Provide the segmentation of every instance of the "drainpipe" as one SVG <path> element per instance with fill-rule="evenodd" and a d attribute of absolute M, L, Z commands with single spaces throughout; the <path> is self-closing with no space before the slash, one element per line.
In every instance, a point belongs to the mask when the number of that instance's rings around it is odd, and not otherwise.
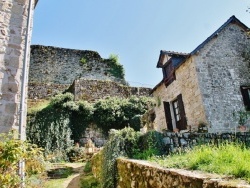
<path fill-rule="evenodd" d="M 27 20 L 27 24 L 25 40 L 25 46 L 24 53 L 22 77 L 21 86 L 21 93 L 20 108 L 19 127 L 19 139 L 23 141 L 27 140 L 26 139 L 26 120 L 25 115 L 26 117 L 26 111 L 25 107 L 26 107 L 25 103 L 26 97 L 26 88 L 28 80 L 28 76 L 27 78 L 28 72 L 28 68 L 30 49 L 30 40 L 31 30 L 32 14 L 33 6 L 32 8 L 33 2 L 33 0 L 29 0 L 28 11 Z M 21 186 L 22 188 L 25 187 L 24 181 L 25 177 L 25 164 L 24 160 L 21 160 L 19 163 L 19 174 L 21 178 L 22 182 Z"/>

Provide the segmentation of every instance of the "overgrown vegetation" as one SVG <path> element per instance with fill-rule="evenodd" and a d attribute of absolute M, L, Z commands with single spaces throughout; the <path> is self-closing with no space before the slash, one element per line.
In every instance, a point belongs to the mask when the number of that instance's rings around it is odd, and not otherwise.
<path fill-rule="evenodd" d="M 42 151 L 42 150 L 35 145 L 19 140 L 14 139 L 12 134 L 1 134 L 0 137 L 0 183 L 1 187 L 6 188 L 10 187 L 13 188 L 18 188 L 22 182 L 22 180 L 18 174 L 17 175 L 19 161 L 24 160 L 26 161 L 26 169 L 25 167 L 26 180 L 25 184 L 30 186 L 34 183 L 30 181 L 33 176 L 37 175 L 39 179 L 36 179 L 39 181 L 39 185 L 41 185 L 45 182 L 42 182 L 43 178 L 41 177 L 44 175 L 46 166 Z"/>
<path fill-rule="evenodd" d="M 160 134 L 155 131 L 150 132 L 144 136 L 140 133 L 129 127 L 127 127 L 121 130 L 113 130 L 110 132 L 110 136 L 108 141 L 105 145 L 102 151 L 99 155 L 95 156 L 93 160 L 94 160 L 97 166 L 94 171 L 98 174 L 98 178 L 102 183 L 102 187 L 109 188 L 117 187 L 116 186 L 118 176 L 116 166 L 116 159 L 119 157 L 124 157 L 140 159 L 146 159 L 154 155 L 162 154 L 161 140 Z M 99 159 L 95 159 L 96 156 Z M 100 172 L 99 170 L 100 167 Z"/>
<path fill-rule="evenodd" d="M 50 105 L 40 111 L 34 112 L 31 114 L 29 114 L 27 129 L 27 138 L 31 143 L 35 143 L 40 147 L 44 148 L 45 155 L 48 156 L 51 161 L 57 161 L 68 160 L 67 155 L 68 151 L 72 148 L 73 144 L 73 139 L 77 140 L 85 129 L 89 122 L 89 116 L 92 112 L 91 106 L 87 104 L 83 103 L 78 103 L 73 101 L 73 95 L 69 93 L 58 95 L 51 100 Z M 88 115 L 84 115 L 87 113 Z"/>
<path fill-rule="evenodd" d="M 93 123 L 107 134 L 110 129 L 121 129 L 128 125 L 136 130 L 140 130 L 140 125 L 139 116 L 145 113 L 149 105 L 153 105 L 152 99 L 145 97 L 132 97 L 128 99 L 114 98 L 108 98 L 104 100 L 101 100 L 93 104 L 89 103 L 86 101 L 73 101 L 73 94 L 67 93 L 58 95 L 52 99 L 49 105 L 41 110 L 35 111 L 28 114 L 27 137 L 30 142 L 36 144 L 40 147 L 44 148 L 45 154 L 52 161 L 57 161 L 68 160 L 69 155 L 66 154 L 72 149 L 73 141 L 78 142 L 83 135 L 88 126 Z"/>
<path fill-rule="evenodd" d="M 110 58 L 106 61 L 110 67 L 109 72 L 109 73 L 115 77 L 120 79 L 124 79 L 125 73 L 125 71 L 123 67 L 119 62 L 119 58 L 118 55 L 112 54 L 108 57 Z"/>
<path fill-rule="evenodd" d="M 222 174 L 227 175 L 231 175 L 237 178 L 242 178 L 248 180 L 250 183 L 250 160 L 249 162 L 250 154 L 250 150 L 243 145 L 235 143 L 224 143 L 217 146 L 213 145 L 207 145 L 197 146 L 191 150 L 185 153 L 175 154 L 169 156 L 159 157 L 153 157 L 149 160 L 156 162 L 164 167 L 173 168 L 183 168 L 193 170 L 199 170 L 214 173 Z"/>
<path fill-rule="evenodd" d="M 81 188 L 101 188 L 101 183 L 94 177 L 92 173 L 92 169 L 91 169 L 92 167 L 90 161 L 88 161 L 85 166 L 84 169 L 84 175 L 81 179 Z"/>
<path fill-rule="evenodd" d="M 127 126 L 129 126 L 138 131 L 140 130 L 140 123 L 138 120 L 138 115 L 142 115 L 143 114 L 147 111 L 148 107 L 153 105 L 153 101 L 151 98 L 145 97 L 132 97 L 128 99 L 123 99 L 115 97 L 111 98 L 107 99 L 101 100 L 94 104 L 94 121 L 97 126 L 103 130 L 106 135 L 110 129 L 121 129 Z"/>

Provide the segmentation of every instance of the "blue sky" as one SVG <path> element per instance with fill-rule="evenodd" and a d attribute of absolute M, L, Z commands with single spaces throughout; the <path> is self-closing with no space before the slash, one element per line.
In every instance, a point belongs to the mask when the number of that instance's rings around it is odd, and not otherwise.
<path fill-rule="evenodd" d="M 69 0 L 40 0 L 35 11 L 32 44 L 36 44 L 76 49 L 97 51 L 104 58 L 108 58 L 110 54 L 118 54 L 120 62 L 125 68 L 126 80 L 133 86 L 153 87 L 162 80 L 162 76 L 161 70 L 156 68 L 160 50 L 166 50 L 189 53 L 194 49 L 233 15 L 234 15 L 250 28 L 250 13 L 245 12 L 250 5 L 250 0 Z"/>

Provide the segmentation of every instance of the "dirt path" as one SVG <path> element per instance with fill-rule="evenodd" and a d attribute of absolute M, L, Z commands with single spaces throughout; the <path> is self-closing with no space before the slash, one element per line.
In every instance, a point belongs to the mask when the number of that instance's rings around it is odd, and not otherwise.
<path fill-rule="evenodd" d="M 73 175 L 63 183 L 63 188 L 80 188 L 80 182 L 81 174 L 83 173 L 84 165 L 86 164 L 80 163 L 69 163 L 71 164 L 67 164 L 67 166 L 72 167 L 74 170 L 74 175 Z"/>

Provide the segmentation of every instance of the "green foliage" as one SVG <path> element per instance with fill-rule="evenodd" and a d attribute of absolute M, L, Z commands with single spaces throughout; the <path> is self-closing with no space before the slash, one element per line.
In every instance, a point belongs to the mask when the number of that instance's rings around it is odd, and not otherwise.
<path fill-rule="evenodd" d="M 85 101 L 77 102 L 73 101 L 74 96 L 70 93 L 66 93 L 64 94 L 60 94 L 52 98 L 50 105 L 40 111 L 30 114 L 28 118 L 27 133 L 27 138 L 32 142 L 45 149 L 45 153 L 52 161 L 68 160 L 67 156 L 67 152 L 71 149 L 73 144 L 73 140 L 78 141 L 82 136 L 86 128 L 92 121 L 93 109 L 92 105 Z"/>
<path fill-rule="evenodd" d="M 67 155 L 70 162 L 82 162 L 82 159 L 83 161 L 85 154 L 86 156 L 85 151 L 86 150 L 82 147 L 74 147 L 70 149 L 68 153 L 67 151 Z"/>
<path fill-rule="evenodd" d="M 128 99 L 123 99 L 115 97 L 114 97 L 103 100 L 100 100 L 96 103 L 94 105 L 95 110 L 94 111 L 94 121 L 98 127 L 99 127 L 103 130 L 106 135 L 110 129 L 121 129 L 129 125 L 130 126 L 136 130 L 140 130 L 140 123 L 135 121 L 136 115 L 141 115 L 145 113 L 148 107 L 149 106 L 153 103 L 151 98 L 143 97 L 132 97 Z"/>
<path fill-rule="evenodd" d="M 82 179 L 81 177 L 81 187 L 84 188 L 101 188 L 101 185 L 97 179 L 93 176 L 92 171 L 92 166 L 90 161 L 86 161 L 88 162 L 86 163 L 83 171 L 84 171 L 84 175 Z"/>
<path fill-rule="evenodd" d="M 250 181 L 250 160 L 249 162 L 250 154 L 250 150 L 244 146 L 239 144 L 231 143 L 225 143 L 218 146 L 212 145 L 206 145 L 198 146 L 191 150 L 185 153 L 179 154 L 174 154 L 170 156 L 160 158 L 156 157 L 151 158 L 151 160 L 156 162 L 162 166 L 172 168 L 185 168 L 193 170 L 200 170 L 209 172 L 235 176 L 237 178 L 242 178 Z"/>
<path fill-rule="evenodd" d="M 57 95 L 51 99 L 51 100 L 50 104 L 55 107 L 61 107 L 65 104 L 64 103 L 71 101 L 73 101 L 74 97 L 74 95 L 70 93 L 64 93 L 66 94 L 61 94 Z"/>
<path fill-rule="evenodd" d="M 71 175 L 73 174 L 73 168 L 71 167 L 64 167 L 62 168 L 58 168 L 49 170 L 48 172 L 48 176 L 51 178 L 66 178 Z"/>
<path fill-rule="evenodd" d="M 84 176 L 81 180 L 81 188 L 101 188 L 101 185 L 96 178 L 92 175 L 88 175 Z"/>
<path fill-rule="evenodd" d="M 112 54 L 109 57 L 109 58 L 107 62 L 110 67 L 109 73 L 115 77 L 117 78 L 124 79 L 125 73 L 123 66 L 119 63 L 119 59 L 118 55 Z"/>
<path fill-rule="evenodd" d="M 92 123 L 95 123 L 107 136 L 109 129 L 121 129 L 129 125 L 136 130 L 140 130 L 140 116 L 146 112 L 149 106 L 152 106 L 153 100 L 147 97 L 132 97 L 128 99 L 124 99 L 116 97 L 98 101 L 93 105 L 85 101 L 78 101 L 80 102 L 73 101 L 73 95 L 69 93 L 65 93 L 52 98 L 51 103 L 44 109 L 28 114 L 27 135 L 28 140 L 33 143 L 38 145 L 40 147 L 44 148 L 46 156 L 53 161 L 68 160 L 68 157 L 72 157 L 72 149 L 67 157 L 67 154 L 72 147 L 73 141 L 78 142 L 84 133 L 86 128 Z"/>
<path fill-rule="evenodd" d="M 245 125 L 246 123 L 250 118 L 250 112 L 245 110 L 240 110 L 242 111 L 237 111 L 233 113 L 233 116 L 240 126 L 241 125 Z"/>
<path fill-rule="evenodd" d="M 84 172 L 87 173 L 91 173 L 92 171 L 92 166 L 90 161 L 87 161 L 87 162 L 84 167 Z"/>
<path fill-rule="evenodd" d="M 139 143 L 139 149 L 138 151 L 134 153 L 133 158 L 140 159 L 147 159 L 153 156 L 157 156 L 165 154 L 164 153 L 164 146 L 162 141 L 163 137 L 164 136 L 160 133 L 156 131 L 150 131 L 145 134 L 140 136 L 138 143 Z"/>
<path fill-rule="evenodd" d="M 84 57 L 83 56 L 80 60 L 80 64 L 81 62 L 84 66 L 87 62 L 87 59 Z"/>
<path fill-rule="evenodd" d="M 112 188 L 116 187 L 117 175 L 116 162 L 116 158 L 123 156 L 127 157 L 131 157 L 133 154 L 135 149 L 137 148 L 138 140 L 140 133 L 135 131 L 131 128 L 125 128 L 121 130 L 113 130 L 110 134 L 109 140 L 106 144 L 103 149 L 103 158 L 104 156 L 102 167 L 102 175 L 101 182 L 103 183 L 103 187 L 108 188 Z"/>
<path fill-rule="evenodd" d="M 48 107 L 36 113 L 32 119 L 33 121 L 28 121 L 27 132 L 27 139 L 32 143 L 36 144 L 40 147 L 44 148 L 45 155 L 52 155 L 51 160 L 54 161 L 67 160 L 66 154 L 68 149 L 72 147 L 73 142 L 70 137 L 71 137 L 71 131 L 69 127 L 69 114 L 63 109 L 58 108 Z"/>
<path fill-rule="evenodd" d="M 1 134 L 0 137 L 0 183 L 1 187 L 6 188 L 10 187 L 15 188 L 21 187 L 20 186 L 21 180 L 18 174 L 17 175 L 18 167 L 18 162 L 22 160 L 26 160 L 26 170 L 25 168 L 26 179 L 29 179 L 32 175 L 37 174 L 43 174 L 45 171 L 45 164 L 42 151 L 41 149 L 27 142 L 24 142 L 20 140 L 15 140 L 11 134 Z M 29 181 L 25 184 L 29 185 Z"/>

